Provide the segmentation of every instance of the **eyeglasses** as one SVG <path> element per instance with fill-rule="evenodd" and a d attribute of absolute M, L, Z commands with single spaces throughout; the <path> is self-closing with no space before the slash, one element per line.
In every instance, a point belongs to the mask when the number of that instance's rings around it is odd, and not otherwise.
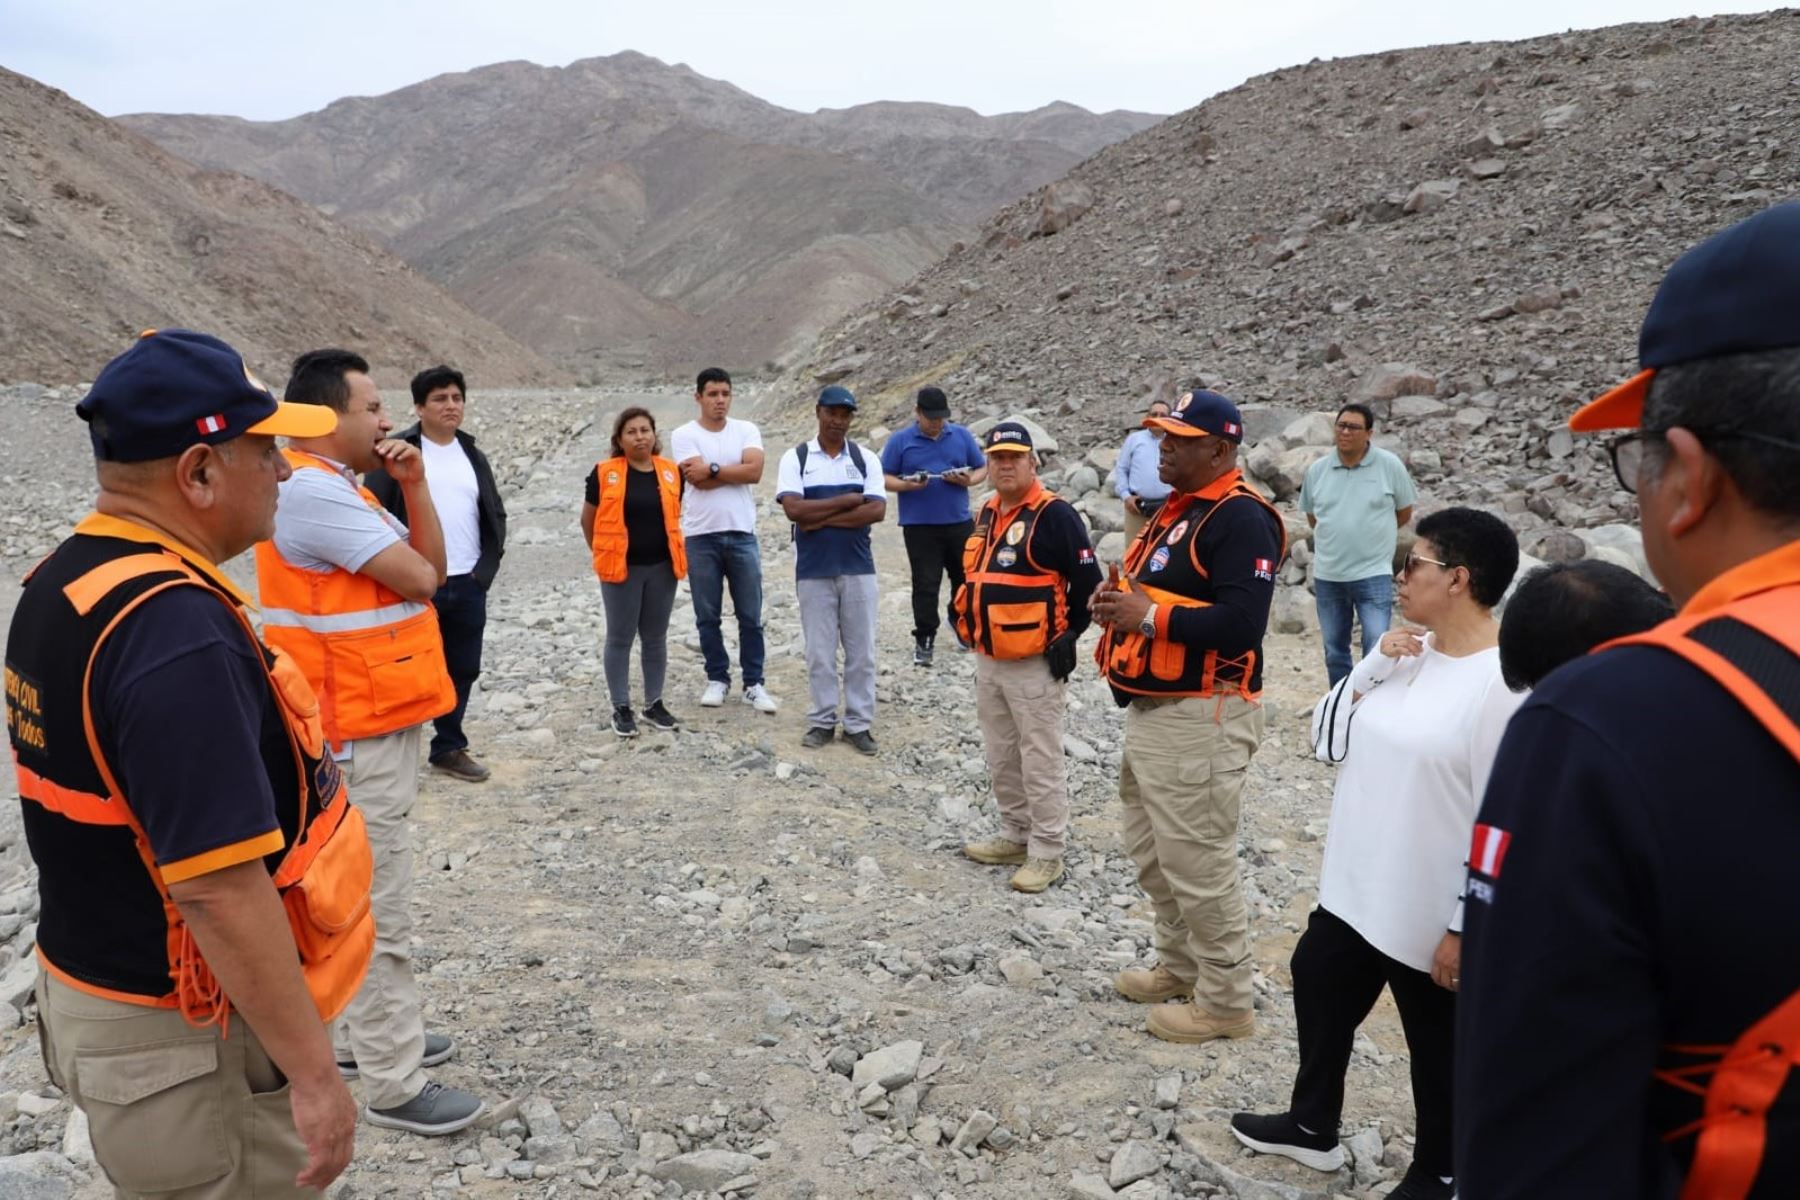
<path fill-rule="evenodd" d="M 1636 495 L 1647 442 L 1665 438 L 1668 430 L 1648 430 L 1640 429 L 1619 436 L 1607 443 L 1607 452 L 1620 486 L 1629 494 Z M 1704 444 L 1724 440 L 1748 440 L 1800 453 L 1800 444 L 1754 431 L 1724 428 L 1713 430 L 1688 430 Z"/>
<path fill-rule="evenodd" d="M 1335 425 L 1336 430 L 1344 432 L 1366 432 L 1368 427 L 1362 424 L 1354 422 L 1338 421 Z"/>
<path fill-rule="evenodd" d="M 1409 575 L 1418 563 L 1428 563 L 1447 570 L 1454 569 L 1455 564 L 1423 556 L 1415 552 L 1409 552 L 1405 559 L 1399 572 L 1400 576 L 1405 577 Z"/>

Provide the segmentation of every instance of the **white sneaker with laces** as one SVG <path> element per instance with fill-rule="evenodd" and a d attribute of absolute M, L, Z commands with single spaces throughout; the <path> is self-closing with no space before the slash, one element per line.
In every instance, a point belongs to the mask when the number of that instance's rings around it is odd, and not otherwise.
<path fill-rule="evenodd" d="M 728 683 L 710 679 L 699 702 L 703 707 L 719 707 L 723 705 L 728 691 Z"/>
<path fill-rule="evenodd" d="M 778 711 L 778 704 L 761 683 L 746 688 L 743 693 L 744 702 L 754 707 L 757 711 L 771 714 Z"/>

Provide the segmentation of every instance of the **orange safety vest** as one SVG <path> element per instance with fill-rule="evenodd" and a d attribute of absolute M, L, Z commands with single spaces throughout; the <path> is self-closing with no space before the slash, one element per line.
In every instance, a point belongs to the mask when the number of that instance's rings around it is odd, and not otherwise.
<path fill-rule="evenodd" d="M 376 933 L 369 902 L 373 863 L 362 813 L 349 802 L 341 773 L 326 750 L 317 700 L 289 658 L 260 644 L 231 587 L 204 564 L 187 561 L 187 548 L 129 521 L 95 514 L 29 577 L 8 649 L 8 708 L 18 788 L 44 900 L 38 952 L 43 968 L 73 988 L 117 1001 L 176 1010 L 192 1025 L 229 1027 L 230 1002 L 204 960 L 101 745 L 89 693 L 93 669 L 103 645 L 128 617 L 153 596 L 177 587 L 199 587 L 229 607 L 258 653 L 293 756 L 299 813 L 271 881 L 280 894 L 307 988 L 323 1021 L 340 1015 L 364 980 Z M 109 962 L 106 938 L 143 921 L 115 913 L 100 934 L 81 875 L 99 861 L 114 863 L 118 833 L 128 831 L 149 886 L 128 888 L 147 902 L 160 898 L 168 990 L 160 993 L 146 981 L 136 991 L 109 985 L 133 973 Z M 280 850 L 285 828 L 270 835 Z"/>
<path fill-rule="evenodd" d="M 965 580 L 952 599 L 957 635 L 977 651 L 997 660 L 1017 660 L 1043 655 L 1051 642 L 1068 630 L 1067 579 L 1040 566 L 1032 555 L 1033 538 L 1040 514 L 1058 498 L 1037 481 L 1016 507 L 1004 511 L 998 494 L 990 495 L 980 510 L 973 533 L 966 539 L 963 554 Z"/>
<path fill-rule="evenodd" d="M 595 571 L 602 582 L 623 582 L 627 577 L 628 534 L 624 516 L 624 506 L 630 468 L 628 458 L 616 457 L 597 463 L 598 499 L 593 527 L 592 552 Z M 687 562 L 680 524 L 682 485 L 676 463 L 655 456 L 652 460 L 662 505 L 663 519 L 675 579 L 686 578 Z"/>
<path fill-rule="evenodd" d="M 1267 511 L 1279 534 L 1276 558 L 1267 565 L 1271 576 L 1287 554 L 1286 527 L 1279 513 L 1243 477 L 1241 471 L 1233 469 L 1197 493 L 1172 493 L 1127 549 L 1120 587 L 1141 592 L 1160 608 L 1158 624 L 1166 633 L 1170 613 L 1177 607 L 1210 607 L 1210 575 L 1198 556 L 1198 539 L 1207 522 L 1228 502 L 1253 502 Z M 1257 653 L 1254 649 L 1234 658 L 1222 658 L 1215 649 L 1190 653 L 1190 647 L 1166 635 L 1147 639 L 1140 630 L 1104 626 L 1094 654 L 1101 673 L 1113 688 L 1134 695 L 1211 697 L 1216 694 L 1235 694 L 1252 701 L 1260 698 L 1260 689 L 1252 689 Z M 1205 512 L 1194 519 L 1189 513 L 1195 502 L 1211 502 Z"/>
<path fill-rule="evenodd" d="M 1735 595 L 1709 595 L 1704 589 L 1678 616 L 1650 631 L 1609 643 L 1659 646 L 1682 657 L 1718 682 L 1800 762 L 1800 541 L 1737 569 L 1718 584 Z M 1681 1200 L 1745 1200 L 1755 1183 L 1767 1139 L 1767 1115 L 1800 1060 L 1800 993 L 1799 989 L 1729 1045 L 1669 1045 L 1669 1052 L 1706 1059 L 1693 1065 L 1655 1072 L 1660 1081 L 1704 1097 L 1703 1117 L 1666 1135 L 1669 1142 L 1697 1132 L 1695 1152 Z M 1711 1074 L 1704 1087 L 1691 1078 Z"/>
<path fill-rule="evenodd" d="M 337 568 L 323 573 L 290 565 L 270 540 L 256 544 L 255 553 L 265 639 L 270 646 L 290 656 L 320 699 L 324 732 L 334 748 L 359 738 L 381 736 L 403 730 L 450 711 L 456 704 L 455 688 L 448 674 L 436 612 L 430 604 L 408 600 L 370 576 Z M 342 472 L 324 459 L 289 448 L 284 453 L 295 470 L 320 470 L 342 479 Z M 356 489 L 377 514 L 384 511 L 368 488 Z"/>

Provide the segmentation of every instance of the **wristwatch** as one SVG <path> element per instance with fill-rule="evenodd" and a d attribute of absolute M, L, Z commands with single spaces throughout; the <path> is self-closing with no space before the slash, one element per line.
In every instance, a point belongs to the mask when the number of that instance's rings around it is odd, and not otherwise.
<path fill-rule="evenodd" d="M 1154 638 L 1156 634 L 1156 620 L 1158 609 L 1157 604 L 1151 604 L 1139 624 L 1139 631 L 1145 638 Z"/>
<path fill-rule="evenodd" d="M 719 475 L 721 468 L 719 463 L 714 462 L 709 464 L 709 477 L 715 478 Z"/>

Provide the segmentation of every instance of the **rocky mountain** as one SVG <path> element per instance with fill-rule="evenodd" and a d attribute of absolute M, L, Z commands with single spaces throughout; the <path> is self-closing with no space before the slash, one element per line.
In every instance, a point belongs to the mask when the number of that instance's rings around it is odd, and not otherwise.
<path fill-rule="evenodd" d="M 279 381 L 292 354 L 318 344 L 346 344 L 365 350 L 388 383 L 400 380 L 428 361 L 457 361 L 474 377 L 495 383 L 552 382 L 560 373 L 541 357 L 464 307 L 439 286 L 364 235 L 353 232 L 279 190 L 243 176 L 199 168 L 32 79 L 0 69 L 0 379 L 85 380 L 145 327 L 183 325 L 214 332 L 236 344 L 258 370 Z"/>
<path fill-rule="evenodd" d="M 341 100 L 320 111 L 279 123 L 204 116 L 134 115 L 120 120 L 195 163 L 255 175 L 380 239 L 519 338 L 562 360 L 688 365 L 700 357 L 752 367 L 802 348 L 823 325 L 932 263 L 998 206 L 1058 176 L 1106 144 L 1153 124 L 1155 116 L 1123 112 L 1095 115 L 1065 103 L 996 118 L 942 105 L 883 103 L 805 115 L 774 106 L 722 81 L 630 52 L 551 69 L 517 61 L 435 78 L 385 96 Z"/>
<path fill-rule="evenodd" d="M 1430 506 L 1465 500 L 1510 513 L 1528 548 L 1550 557 L 1583 552 L 1554 531 L 1606 527 L 1635 513 L 1597 449 L 1568 435 L 1564 421 L 1577 404 L 1635 371 L 1636 331 L 1656 285 L 1675 256 L 1711 232 L 1800 191 L 1800 11 L 1616 27 L 1514 43 L 1433 47 L 1299 66 L 1260 77 L 1096 155 L 1064 179 L 999 212 L 970 245 L 834 327 L 786 390 L 804 404 L 823 380 L 840 380 L 877 404 L 870 422 L 908 420 L 912 388 L 936 381 L 965 414 L 1031 411 L 1061 439 L 1065 490 L 1092 488 L 1151 395 L 1202 381 L 1249 405 L 1250 466 L 1275 496 L 1290 498 L 1305 465 L 1329 447 L 1329 422 L 1295 420 L 1357 398 L 1375 405 L 1381 433 L 1407 458 Z M 1117 501 L 1095 492 L 1084 504 L 1099 531 L 1118 527 Z"/>

